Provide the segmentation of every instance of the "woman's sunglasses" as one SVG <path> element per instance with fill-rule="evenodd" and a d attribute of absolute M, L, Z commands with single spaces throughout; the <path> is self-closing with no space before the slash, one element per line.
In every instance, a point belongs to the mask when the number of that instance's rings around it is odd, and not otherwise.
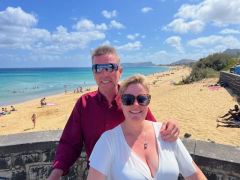
<path fill-rule="evenodd" d="M 130 94 L 123 94 L 121 97 L 121 98 L 123 105 L 128 106 L 133 105 L 135 101 L 135 99 L 137 100 L 138 104 L 142 106 L 146 106 L 150 103 L 151 97 L 151 95 L 145 94 L 136 96 L 136 98 L 134 95 Z"/>
<path fill-rule="evenodd" d="M 110 72 L 117 71 L 118 69 L 118 64 L 114 64 L 110 63 L 108 64 L 96 64 L 92 65 L 92 71 L 95 73 L 100 73 L 104 70 L 108 72 Z"/>

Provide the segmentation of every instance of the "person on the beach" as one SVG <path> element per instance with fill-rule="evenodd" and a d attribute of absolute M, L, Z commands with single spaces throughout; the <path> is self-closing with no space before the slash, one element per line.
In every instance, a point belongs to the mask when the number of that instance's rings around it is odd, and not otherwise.
<path fill-rule="evenodd" d="M 11 110 L 9 111 L 16 111 L 16 108 L 13 106 L 11 106 Z"/>
<path fill-rule="evenodd" d="M 217 124 L 216 128 L 221 127 L 226 127 L 239 128 L 240 126 L 240 112 L 239 112 L 235 114 L 229 119 L 229 118 L 222 120 L 217 120 Z"/>
<path fill-rule="evenodd" d="M 35 128 L 36 122 L 36 114 L 34 112 L 31 118 L 33 123 L 33 128 Z"/>
<path fill-rule="evenodd" d="M 49 176 L 49 180 L 53 180 L 60 179 L 61 176 L 67 174 L 69 169 L 78 158 L 82 150 L 83 144 L 84 144 L 87 156 L 89 158 L 93 148 L 102 133 L 115 127 L 123 122 L 124 118 L 122 110 L 119 104 L 120 99 L 117 96 L 119 88 L 118 82 L 122 73 L 122 68 L 120 65 L 120 59 L 115 49 L 109 46 L 101 46 L 94 50 L 92 57 L 92 69 L 95 80 L 98 86 L 98 90 L 96 91 L 86 93 L 79 98 L 73 110 L 63 131 L 56 153 L 55 159 L 53 165 L 53 170 Z M 179 134 L 179 128 L 173 120 L 162 124 L 161 131 L 162 139 L 169 141 L 176 141 Z M 145 118 L 151 121 L 156 121 L 150 110 L 149 109 Z"/>
<path fill-rule="evenodd" d="M 180 172 L 185 179 L 192 180 L 204 180 L 206 178 L 202 172 L 193 161 L 190 155 L 180 139 L 175 142 L 164 142 L 159 134 L 162 124 L 158 122 L 147 121 L 146 118 L 151 97 L 149 93 L 149 87 L 146 78 L 141 75 L 136 75 L 128 78 L 121 83 L 119 94 L 121 98 L 121 105 L 125 120 L 121 124 L 114 128 L 103 133 L 95 145 L 90 157 L 90 168 L 87 180 L 103 180 L 108 179 L 121 180 L 125 179 L 140 180 L 150 179 L 161 180 L 177 180 Z"/>
<path fill-rule="evenodd" d="M 9 110 L 6 108 L 4 108 L 5 115 L 6 114 L 11 114 L 11 111 L 7 111 Z"/>
<path fill-rule="evenodd" d="M 82 93 L 83 91 L 83 89 L 81 85 L 79 88 L 79 92 Z"/>
<path fill-rule="evenodd" d="M 227 113 L 224 115 L 219 118 L 222 118 L 229 116 L 232 116 L 232 114 L 237 113 L 240 111 L 239 106 L 238 105 L 234 105 L 234 108 L 233 109 L 229 109 L 228 113 Z"/>
<path fill-rule="evenodd" d="M 43 107 L 48 104 L 45 102 L 46 98 L 45 97 L 41 99 L 40 102 L 41 107 Z"/>
<path fill-rule="evenodd" d="M 67 85 L 64 85 L 64 91 L 66 95 L 67 93 Z"/>
<path fill-rule="evenodd" d="M 221 119 L 217 119 L 217 127 L 216 125 L 217 129 L 219 126 L 224 127 L 240 127 L 240 110 L 238 105 L 236 105 L 235 104 L 234 109 L 230 109 L 227 114 L 224 115 L 219 118 L 223 118 Z"/>
<path fill-rule="evenodd" d="M 234 112 L 232 113 L 231 111 L 230 116 L 231 117 L 225 118 L 221 120 L 218 119 L 217 122 L 221 122 L 234 121 L 239 121 L 240 123 L 240 111 L 236 112 Z"/>
<path fill-rule="evenodd" d="M 2 108 L 2 112 L 1 113 L 2 115 L 6 115 L 5 108 Z"/>

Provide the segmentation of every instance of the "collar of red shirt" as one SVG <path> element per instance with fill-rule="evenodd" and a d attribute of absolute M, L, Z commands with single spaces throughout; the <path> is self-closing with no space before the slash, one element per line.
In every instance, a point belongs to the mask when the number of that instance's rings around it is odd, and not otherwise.
<path fill-rule="evenodd" d="M 99 90 L 99 89 L 98 87 L 97 94 L 97 99 L 99 103 L 108 105 L 108 102 L 106 98 Z M 121 108 L 120 103 L 120 96 L 117 94 L 113 101 L 112 101 L 110 106 L 115 106 L 113 107 Z M 118 85 L 118 90 L 120 87 L 120 85 Z"/>

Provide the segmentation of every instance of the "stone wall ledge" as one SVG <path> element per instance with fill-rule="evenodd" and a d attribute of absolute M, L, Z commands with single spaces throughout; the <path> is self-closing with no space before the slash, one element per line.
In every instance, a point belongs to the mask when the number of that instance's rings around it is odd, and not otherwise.
<path fill-rule="evenodd" d="M 57 141 L 59 141 L 60 138 L 62 133 L 62 130 L 52 130 L 50 131 L 44 131 L 34 132 L 22 133 L 6 135 L 0 136 L 0 148 L 6 146 L 12 146 L 26 144 L 30 144 L 42 142 Z"/>
<path fill-rule="evenodd" d="M 51 131 L 33 132 L 1 136 L 0 137 L 0 179 L 13 180 L 19 180 L 46 179 L 49 175 L 51 171 L 51 165 L 54 159 L 56 147 L 59 141 L 62 132 L 60 129 L 55 131 Z M 237 147 L 196 140 L 190 138 L 186 139 L 184 138 L 182 141 L 198 166 L 202 169 L 207 178 L 211 180 L 240 180 L 240 147 Z M 79 179 L 86 179 L 87 175 L 87 165 L 85 152 L 83 151 L 80 157 L 71 169 L 68 175 L 62 178 L 62 180 Z M 180 175 L 179 180 L 183 179 Z"/>
<path fill-rule="evenodd" d="M 212 142 L 208 142 L 199 140 L 189 139 L 181 138 L 183 139 L 181 139 L 191 155 L 203 156 L 209 158 L 225 161 L 227 161 L 240 164 L 240 147 L 231 146 L 229 145 L 217 144 Z M 20 151 L 24 150 L 24 146 L 29 145 L 35 150 L 34 146 L 38 146 L 40 144 L 45 144 L 49 142 L 50 144 L 54 142 L 57 144 L 59 140 L 62 133 L 62 130 L 52 130 L 50 131 L 46 131 L 34 132 L 14 134 L 8 135 L 0 136 L 0 154 L 4 151 L 8 150 L 14 146 Z"/>

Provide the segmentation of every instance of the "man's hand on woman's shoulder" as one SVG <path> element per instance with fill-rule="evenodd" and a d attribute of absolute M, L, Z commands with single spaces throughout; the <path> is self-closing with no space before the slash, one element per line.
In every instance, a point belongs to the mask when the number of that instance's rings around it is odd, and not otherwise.
<path fill-rule="evenodd" d="M 179 136 L 180 132 L 179 125 L 177 121 L 177 120 L 170 119 L 168 120 L 163 122 L 162 125 L 160 132 L 160 134 L 163 140 L 169 142 L 173 142 L 177 140 Z"/>

